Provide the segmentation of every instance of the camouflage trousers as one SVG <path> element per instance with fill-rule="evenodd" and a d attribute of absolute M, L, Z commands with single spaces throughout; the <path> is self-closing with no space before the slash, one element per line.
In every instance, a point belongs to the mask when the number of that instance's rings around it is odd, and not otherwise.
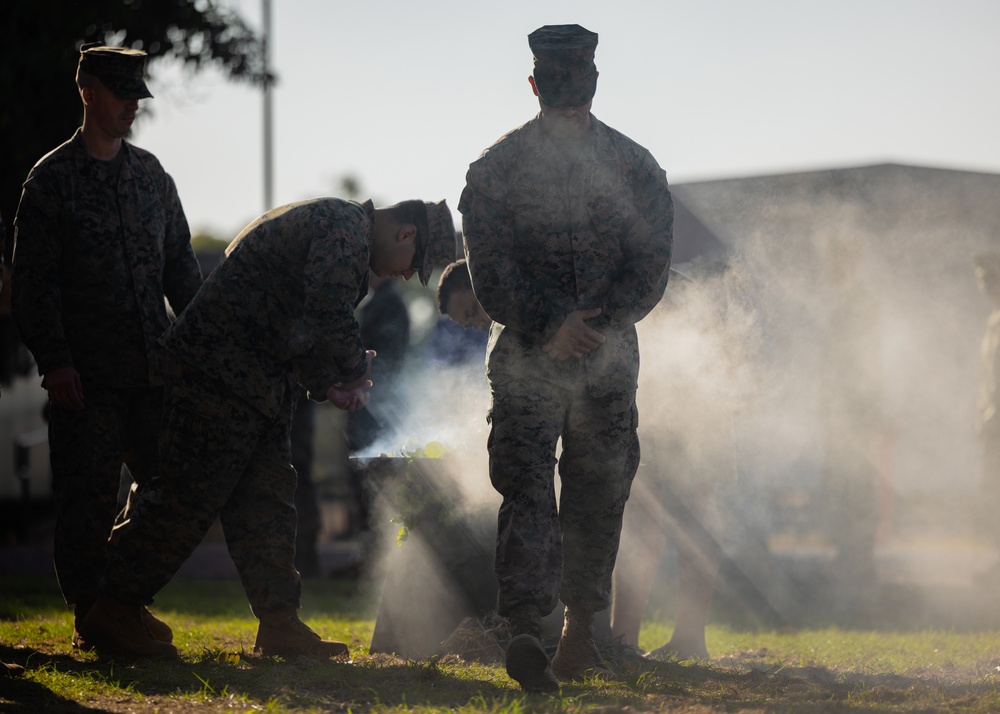
<path fill-rule="evenodd" d="M 300 607 L 301 581 L 294 565 L 296 514 L 294 503 L 297 476 L 291 465 L 289 434 L 293 406 L 290 397 L 272 421 L 220 384 L 188 368 L 179 376 L 173 376 L 167 387 L 160 445 L 161 467 L 135 500 L 129 524 L 122 531 L 101 586 L 102 591 L 124 600 L 149 603 L 197 547 L 217 517 L 221 520 L 227 545 L 255 615 L 275 609 Z"/>
<path fill-rule="evenodd" d="M 119 508 L 119 496 L 123 462 L 138 485 L 148 483 L 157 461 L 157 443 L 162 412 L 163 389 L 157 388 L 113 389 L 84 384 L 86 408 L 80 412 L 52 405 L 49 416 L 48 434 L 56 516 L 53 544 L 54 566 L 64 598 L 69 604 L 90 602 L 97 597 L 99 580 L 107 564 L 108 542 Z"/>
<path fill-rule="evenodd" d="M 314 539 L 322 527 L 322 518 L 317 490 L 313 480 L 314 440 L 316 424 L 316 403 L 306 398 L 304 390 L 299 390 L 295 403 L 295 408 L 291 426 L 290 438 L 291 460 L 297 475 L 297 485 L 295 493 L 295 505 L 297 512 L 297 530 L 300 535 Z"/>
<path fill-rule="evenodd" d="M 498 612 L 506 616 L 521 605 L 535 605 L 544 616 L 553 610 L 561 599 L 562 603 L 593 611 L 605 609 L 610 605 L 612 574 L 617 556 L 623 513 L 639 461 L 638 420 L 634 392 L 615 394 L 600 398 L 590 397 L 584 384 L 572 391 L 541 380 L 491 374 L 490 434 L 488 441 L 491 483 L 503 498 L 499 511 L 495 569 L 499 585 Z M 562 450 L 557 463 L 560 482 L 558 506 L 554 479 L 557 443 L 561 439 Z"/>

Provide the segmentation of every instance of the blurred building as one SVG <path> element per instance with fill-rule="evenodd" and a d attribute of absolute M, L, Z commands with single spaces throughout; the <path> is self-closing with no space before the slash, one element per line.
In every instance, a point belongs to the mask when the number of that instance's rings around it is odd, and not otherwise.
<path fill-rule="evenodd" d="M 828 534 L 824 533 L 824 406 L 823 373 L 830 349 L 827 328 L 836 317 L 837 287 L 831 276 L 832 246 L 851 244 L 858 286 L 879 312 L 878 360 L 881 365 L 877 414 L 870 427 L 877 480 L 873 493 L 878 518 L 876 539 L 880 577 L 901 582 L 917 579 L 962 582 L 998 558 L 991 546 L 978 541 L 974 529 L 981 450 L 974 429 L 979 373 L 979 345 L 991 307 L 976 286 L 973 255 L 1000 247 L 1000 175 L 894 164 L 868 166 L 678 184 L 672 187 L 677 209 L 675 224 L 675 266 L 694 255 L 726 252 L 735 257 L 760 324 L 760 351 L 752 368 L 757 385 L 738 425 L 740 479 L 732 498 L 740 519 L 731 545 L 736 562 L 750 563 L 747 549 L 813 564 L 837 555 Z M 774 571 L 774 562 L 758 571 L 760 583 L 798 576 Z M 775 599 L 802 597 L 792 587 Z"/>

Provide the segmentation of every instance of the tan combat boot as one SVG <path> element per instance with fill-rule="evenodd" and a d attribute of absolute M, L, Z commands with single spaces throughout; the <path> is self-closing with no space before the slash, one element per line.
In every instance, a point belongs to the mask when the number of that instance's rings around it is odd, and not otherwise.
<path fill-rule="evenodd" d="M 154 639 L 170 644 L 173 639 L 173 633 L 169 625 L 156 617 L 143 605 L 141 611 L 142 620 L 146 628 Z"/>
<path fill-rule="evenodd" d="M 564 618 L 564 624 L 557 650 L 552 662 L 553 671 L 560 680 L 569 681 L 579 681 L 590 676 L 608 680 L 615 679 L 615 674 L 605 667 L 594 640 L 593 612 L 567 606 Z"/>
<path fill-rule="evenodd" d="M 344 643 L 324 640 L 299 619 L 294 608 L 263 613 L 260 617 L 259 627 L 253 650 L 267 656 L 281 655 L 285 657 L 303 655 L 307 656 L 332 658 L 349 655 L 349 647 Z"/>
<path fill-rule="evenodd" d="M 556 692 L 560 687 L 552 671 L 549 659 L 541 641 L 542 631 L 541 617 L 535 606 L 524 606 L 514 611 L 509 618 L 511 638 L 506 651 L 505 662 L 506 671 L 511 678 L 518 682 L 522 689 L 527 692 Z"/>
<path fill-rule="evenodd" d="M 150 658 L 176 658 L 179 652 L 173 645 L 155 638 L 151 635 L 144 621 L 142 605 L 121 601 L 102 594 L 96 601 L 79 625 L 77 637 L 100 652 Z"/>
<path fill-rule="evenodd" d="M 145 606 L 141 606 L 141 617 L 144 625 L 153 638 L 162 642 L 172 643 L 173 637 L 172 629 L 164 622 L 155 617 Z M 95 648 L 79 632 L 79 627 L 94 604 L 91 600 L 84 603 L 78 603 L 75 608 L 74 627 L 72 638 L 73 647 L 82 651 L 90 651 Z"/>

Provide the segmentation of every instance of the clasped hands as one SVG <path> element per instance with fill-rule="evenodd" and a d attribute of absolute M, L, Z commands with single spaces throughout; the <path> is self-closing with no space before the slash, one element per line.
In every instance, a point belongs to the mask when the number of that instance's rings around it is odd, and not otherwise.
<path fill-rule="evenodd" d="M 602 312 L 601 307 L 587 310 L 577 310 L 569 313 L 550 341 L 543 346 L 543 351 L 554 359 L 562 361 L 571 358 L 578 358 L 594 350 L 602 344 L 606 338 L 599 332 L 588 326 L 585 321 L 599 316 Z"/>
<path fill-rule="evenodd" d="M 368 390 L 374 385 L 369 376 L 373 358 L 377 355 L 374 350 L 366 350 L 366 369 L 364 375 L 348 383 L 336 383 L 327 390 L 327 398 L 335 407 L 348 412 L 355 412 L 366 407 L 370 400 L 370 394 Z"/>

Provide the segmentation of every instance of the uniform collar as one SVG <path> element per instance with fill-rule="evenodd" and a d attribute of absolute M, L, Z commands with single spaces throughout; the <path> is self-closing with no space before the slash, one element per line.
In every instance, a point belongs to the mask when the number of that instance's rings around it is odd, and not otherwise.
<path fill-rule="evenodd" d="M 89 166 L 98 166 L 105 168 L 109 162 L 92 157 L 87 150 L 82 137 L 82 126 L 76 130 L 71 140 L 72 144 L 76 153 L 78 166 L 80 167 Z M 130 144 L 123 138 L 121 148 L 121 157 L 123 164 L 127 163 L 131 152 Z"/>

